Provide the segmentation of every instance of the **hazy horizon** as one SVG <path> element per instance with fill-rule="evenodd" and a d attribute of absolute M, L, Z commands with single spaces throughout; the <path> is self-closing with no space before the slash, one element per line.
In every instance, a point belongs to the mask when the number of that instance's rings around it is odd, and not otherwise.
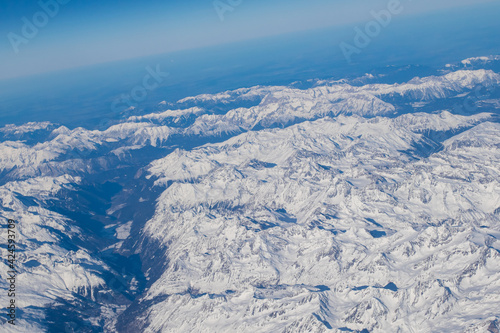
<path fill-rule="evenodd" d="M 292 33 L 365 22 L 371 18 L 371 12 L 385 9 L 390 1 L 331 1 L 327 2 L 316 0 L 307 2 L 301 1 L 235 1 L 235 5 L 215 8 L 213 1 L 193 1 L 189 2 L 167 1 L 153 1 L 146 4 L 129 1 L 105 4 L 94 1 L 81 2 L 70 0 L 65 4 L 54 3 L 50 0 L 36 1 L 22 1 L 9 5 L 0 15 L 0 33 L 4 35 L 0 43 L 0 80 L 53 72 L 61 70 L 164 54 L 184 50 L 190 50 Z M 476 1 L 467 0 L 434 2 L 429 0 L 414 2 L 410 0 L 401 0 L 402 17 L 465 6 L 473 8 L 482 6 L 487 12 L 492 0 Z M 42 20 L 39 27 L 35 26 L 36 31 L 30 31 L 29 25 L 35 19 Z M 48 19 L 43 23 L 43 17 L 36 14 L 43 11 L 41 4 L 45 4 Z"/>

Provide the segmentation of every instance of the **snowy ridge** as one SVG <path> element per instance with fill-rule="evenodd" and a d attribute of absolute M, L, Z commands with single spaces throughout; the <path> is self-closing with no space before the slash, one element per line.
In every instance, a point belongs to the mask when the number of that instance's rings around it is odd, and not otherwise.
<path fill-rule="evenodd" d="M 446 74 L 443 76 L 437 77 L 435 76 L 423 78 L 416 78 L 404 84 L 386 85 L 381 85 L 377 84 L 364 86 L 362 89 L 378 96 L 396 94 L 403 96 L 408 96 L 415 99 L 426 100 L 437 98 L 442 98 L 449 97 L 452 92 L 461 92 L 465 90 L 471 89 L 480 84 L 486 87 L 500 84 L 500 75 L 490 70 L 485 70 L 481 69 L 472 71 L 466 70 L 462 70 Z"/>
<path fill-rule="evenodd" d="M 195 96 L 185 98 L 178 101 L 178 103 L 195 102 L 219 102 L 226 103 L 233 100 L 241 100 L 250 99 L 263 96 L 274 91 L 277 91 L 287 87 L 276 87 L 255 86 L 250 88 L 243 88 L 216 94 L 203 94 Z"/>
<path fill-rule="evenodd" d="M 106 269 L 106 265 L 92 257 L 84 248 L 69 252 L 61 243 L 63 239 L 63 234 L 70 239 L 77 239 L 83 232 L 77 227 L 73 226 L 73 222 L 62 215 L 43 208 L 44 201 L 51 199 L 64 187 L 69 188 L 79 183 L 80 179 L 68 176 L 54 178 L 44 177 L 12 182 L 0 187 L 1 214 L 17 221 L 16 233 L 21 245 L 18 250 L 17 257 L 17 292 L 16 301 L 19 307 L 23 309 L 24 313 L 19 320 L 15 329 L 6 324 L 1 327 L 4 332 L 43 332 L 43 322 L 39 320 L 43 308 L 52 305 L 58 298 L 67 299 L 73 299 L 75 293 L 95 300 L 97 290 L 107 289 L 106 282 L 102 279 L 100 271 Z M 2 272 L 8 272 L 6 262 L 2 261 Z M 4 278 L 0 283 L 2 289 L 8 289 Z M 5 293 L 1 300 L 7 302 Z M 36 198 L 33 202 L 28 198 Z"/>
<path fill-rule="evenodd" d="M 452 64 L 448 64 L 444 67 L 450 70 L 456 70 L 461 68 L 465 69 L 469 69 L 489 67 L 491 65 L 498 63 L 500 60 L 500 55 L 491 55 L 489 56 L 471 57 L 463 60 L 458 63 Z"/>
<path fill-rule="evenodd" d="M 201 332 L 207 326 L 216 332 L 247 331 L 265 332 L 276 331 L 326 332 L 336 327 L 377 332 L 397 331 L 442 332 L 483 324 L 484 318 L 498 319 L 494 305 L 500 301 L 500 244 L 497 240 L 499 216 L 495 211 L 500 206 L 499 125 L 484 123 L 459 135 L 455 142 L 482 133 L 473 148 L 487 150 L 488 162 L 467 145 L 450 154 L 447 149 L 427 159 L 413 160 L 404 153 L 421 136 L 397 125 L 404 123 L 398 120 L 341 117 L 301 124 L 285 129 L 243 134 L 226 142 L 172 155 L 152 164 L 151 172 L 164 181 L 175 180 L 159 198 L 155 217 L 146 224 L 145 234 L 168 245 L 166 254 L 169 264 L 162 276 L 149 290 L 143 301 L 158 299 L 163 295 L 172 295 L 151 307 L 146 315 L 147 331 L 182 331 L 188 328 Z M 419 119 L 441 117 L 421 114 Z M 188 316 L 195 310 L 198 316 Z M 448 140 L 446 147 L 454 145 Z"/>
<path fill-rule="evenodd" d="M 159 113 L 150 114 L 142 116 L 131 116 L 126 120 L 132 122 L 143 121 L 161 121 L 170 118 L 175 118 L 177 119 L 184 116 L 195 115 L 203 112 L 203 109 L 196 107 L 191 108 L 178 110 L 167 110 L 163 112 Z"/>
<path fill-rule="evenodd" d="M 18 126 L 12 125 L 12 124 L 4 126 L 5 127 L 0 128 L 0 132 L 5 136 L 17 136 L 19 137 L 25 134 L 34 132 L 42 130 L 49 130 L 54 125 L 49 122 L 31 122 Z"/>
<path fill-rule="evenodd" d="M 465 65 L 471 64 L 475 62 L 479 62 L 483 63 L 488 62 L 499 60 L 500 60 L 500 55 L 493 55 L 491 56 L 473 57 L 462 60 L 461 63 Z"/>
<path fill-rule="evenodd" d="M 479 84 L 487 86 L 500 84 L 500 76 L 494 72 L 483 70 L 460 71 L 437 77 L 415 79 L 405 84 L 386 85 L 374 84 L 358 87 L 342 84 L 331 86 L 322 86 L 304 90 L 282 87 L 263 88 L 259 87 L 237 90 L 237 95 L 261 95 L 264 99 L 255 107 L 233 109 L 223 115 L 208 114 L 203 109 L 196 107 L 184 110 L 168 111 L 158 114 L 130 117 L 126 122 L 112 126 L 104 131 L 92 131 L 81 128 L 70 130 L 63 126 L 52 130 L 50 141 L 41 142 L 31 146 L 18 142 L 3 141 L 0 145 L 2 171 L 24 166 L 32 171 L 26 171 L 26 175 L 33 175 L 39 167 L 70 152 L 79 158 L 79 152 L 96 150 L 105 143 L 114 143 L 118 146 L 161 146 L 167 144 L 171 135 L 192 136 L 212 136 L 236 134 L 256 128 L 290 125 L 298 121 L 319 119 L 320 117 L 355 114 L 363 116 L 393 115 L 396 111 L 396 107 L 378 98 L 385 95 L 396 94 L 422 100 L 433 98 L 443 98 L 449 96 L 451 91 L 455 93 L 469 90 Z M 190 114 L 197 115 L 196 121 L 184 129 L 163 125 L 162 120 L 169 118 L 177 119 Z M 15 133 L 50 128 L 49 123 L 31 124 L 20 126 L 6 126 L 1 131 Z M 214 100 L 228 98 L 235 94 L 227 92 L 220 95 L 213 95 Z M 192 98 L 198 100 L 207 100 L 208 96 L 204 95 Z M 154 120 L 160 123 L 142 122 L 146 120 Z"/>
<path fill-rule="evenodd" d="M 309 89 L 260 86 L 185 98 L 168 110 L 131 117 L 104 130 L 72 129 L 48 123 L 34 123 L 0 128 L 0 215 L 17 221 L 22 248 L 19 254 L 19 306 L 23 313 L 16 332 L 68 331 L 81 326 L 92 332 L 424 332 L 493 332 L 500 329 L 500 273 L 500 129 L 496 96 L 477 102 L 488 106 L 466 115 L 455 114 L 453 106 L 479 86 L 500 87 L 500 75 L 482 68 L 420 78 L 399 84 L 350 84 L 348 80 L 320 81 Z M 62 312 L 69 322 L 60 324 L 52 314 Z M 496 61 L 473 58 L 470 63 Z M 8 288 L 3 274 L 0 289 Z"/>
<path fill-rule="evenodd" d="M 473 57 L 462 60 L 460 63 L 465 66 L 479 65 L 483 65 L 491 62 L 500 60 L 500 55 L 493 55 L 489 56 Z M 451 67 L 454 65 L 448 64 L 447 63 L 446 67 Z"/>
<path fill-rule="evenodd" d="M 476 70 L 460 70 L 440 76 L 434 76 L 422 78 L 415 78 L 407 83 L 399 84 L 369 84 L 359 87 L 350 85 L 343 80 L 335 81 L 318 81 L 318 84 L 324 83 L 329 84 L 318 87 L 324 91 L 325 86 L 329 93 L 369 93 L 376 96 L 396 94 L 425 100 L 432 98 L 440 98 L 449 97 L 449 92 L 457 92 L 473 88 L 480 83 L 485 86 L 496 85 L 500 84 L 500 75 L 490 70 L 478 69 Z M 241 94 L 241 90 L 230 91 L 218 94 L 210 95 L 201 95 L 182 100 L 182 102 L 191 101 L 204 102 L 208 100 L 226 102 L 237 96 L 247 96 L 251 93 L 245 88 L 245 94 Z M 290 89 L 286 87 L 271 87 L 273 89 L 257 86 L 251 88 L 252 96 L 265 96 L 269 94 L 275 94 Z M 311 88 L 307 90 L 314 94 L 315 88 Z"/>

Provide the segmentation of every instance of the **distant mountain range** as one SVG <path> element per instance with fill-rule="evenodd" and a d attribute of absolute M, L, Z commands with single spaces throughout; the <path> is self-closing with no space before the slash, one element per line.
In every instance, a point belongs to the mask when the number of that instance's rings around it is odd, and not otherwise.
<path fill-rule="evenodd" d="M 258 86 L 185 98 L 175 103 L 160 102 L 158 112 L 115 120 L 103 129 L 69 128 L 48 122 L 0 127 L 0 207 L 2 218 L 17 220 L 17 326 L 12 326 L 1 316 L 1 332 L 422 332 L 500 332 L 500 117 L 500 55 L 468 59 L 442 67 L 439 75 L 418 77 L 406 82 L 387 82 L 399 68 L 346 80 L 312 80 L 303 86 Z M 6 304 L 8 263 L 2 260 L 2 304 Z M 2 240 L 2 258 L 6 258 L 7 247 Z"/>

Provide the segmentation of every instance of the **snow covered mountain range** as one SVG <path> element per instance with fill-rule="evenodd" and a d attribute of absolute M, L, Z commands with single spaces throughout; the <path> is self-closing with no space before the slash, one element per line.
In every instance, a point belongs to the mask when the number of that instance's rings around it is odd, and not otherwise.
<path fill-rule="evenodd" d="M 9 325 L 4 317 L 0 318 L 1 332 L 500 332 L 500 120 L 500 56 L 473 58 L 445 66 L 434 75 L 389 83 L 391 74 L 372 74 L 353 80 L 309 81 L 306 86 L 260 86 L 186 98 L 175 103 L 160 102 L 158 113 L 131 116 L 101 130 L 66 127 L 46 122 L 0 127 L 0 209 L 2 218 L 17 220 L 17 326 Z M 1 304 L 7 304 L 7 261 L 1 263 Z M 2 242 L 2 258 L 6 259 L 6 244 Z"/>

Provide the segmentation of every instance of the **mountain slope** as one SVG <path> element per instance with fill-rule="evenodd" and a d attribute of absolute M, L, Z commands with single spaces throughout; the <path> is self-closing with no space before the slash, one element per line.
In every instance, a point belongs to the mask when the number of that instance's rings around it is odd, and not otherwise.
<path fill-rule="evenodd" d="M 264 87 L 260 86 L 187 98 L 175 103 L 160 102 L 158 113 L 134 115 L 102 130 L 63 127 L 49 122 L 0 127 L 0 215 L 18 221 L 18 325 L 14 328 L 2 320 L 2 332 L 464 332 L 494 332 L 499 329 L 500 279 L 500 176 L 499 75 L 492 70 L 500 60 L 491 56 L 444 67 L 439 76 L 417 77 L 405 83 L 381 83 L 375 72 L 369 80 L 313 81 L 304 90 L 291 86 Z M 7 304 L 6 260 L 1 268 L 2 303 Z"/>

